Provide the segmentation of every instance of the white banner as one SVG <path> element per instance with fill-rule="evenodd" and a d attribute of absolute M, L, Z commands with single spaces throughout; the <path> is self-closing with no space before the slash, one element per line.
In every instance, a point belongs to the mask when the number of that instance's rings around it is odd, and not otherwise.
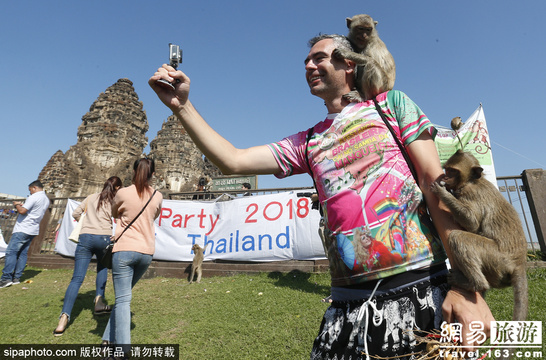
<path fill-rule="evenodd" d="M 191 261 L 193 257 L 192 246 L 196 243 L 202 247 L 206 246 L 205 260 L 260 261 L 302 260 L 321 259 L 326 258 L 318 232 L 319 211 L 311 209 L 311 200 L 307 197 L 298 197 L 295 191 L 268 195 L 238 197 L 231 200 L 218 202 L 163 200 L 161 215 L 155 220 L 156 239 L 155 252 L 153 258 L 157 260 L 184 261 Z M 73 256 L 76 245 L 68 240 L 68 236 L 75 223 L 70 215 L 77 206 L 77 202 L 69 200 L 58 237 L 56 251 L 64 255 Z"/>
<path fill-rule="evenodd" d="M 4 257 L 5 256 L 5 252 L 7 248 L 7 244 L 5 243 L 1 229 L 0 230 L 0 258 Z"/>
<path fill-rule="evenodd" d="M 461 149 L 460 138 L 463 146 L 463 150 L 471 153 L 476 157 L 483 168 L 485 178 L 497 186 L 496 176 L 488 131 L 482 105 L 480 104 L 479 108 L 465 121 L 463 126 L 458 130 L 459 138 L 457 137 L 457 133 L 450 128 L 443 127 L 435 125 L 438 131 L 435 141 L 442 166 L 458 149 Z"/>

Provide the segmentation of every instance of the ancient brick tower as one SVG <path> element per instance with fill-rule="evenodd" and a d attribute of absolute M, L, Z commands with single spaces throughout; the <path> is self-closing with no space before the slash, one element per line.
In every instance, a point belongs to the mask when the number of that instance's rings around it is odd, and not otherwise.
<path fill-rule="evenodd" d="M 82 123 L 78 128 L 77 137 L 78 141 L 64 155 L 60 150 L 52 157 L 39 175 L 49 195 L 57 197 L 71 197 L 84 196 L 99 191 L 107 178 L 114 175 L 119 176 L 126 184 L 130 184 L 132 161 L 141 154 L 147 143 L 146 133 L 149 126 L 143 106 L 134 90 L 132 82 L 127 79 L 121 79 L 101 93 L 91 106 L 89 112 L 82 117 Z"/>
<path fill-rule="evenodd" d="M 130 80 L 120 79 L 97 98 L 91 106 L 89 112 L 83 116 L 77 134 L 77 143 L 64 153 L 60 150 L 54 154 L 40 173 L 39 178 L 44 184 L 46 192 L 52 197 L 75 197 L 84 196 L 100 191 L 106 179 L 112 175 L 120 176 L 125 186 L 131 184 L 133 161 L 142 154 L 148 142 L 146 134 L 149 127 L 146 115 Z M 220 173 L 217 168 L 203 159 L 201 154 L 179 123 L 174 117 L 170 117 L 158 133 L 158 137 L 151 144 L 151 155 L 156 161 L 156 174 L 154 186 L 164 191 L 191 191 L 198 178 L 204 175 L 213 176 Z"/>
<path fill-rule="evenodd" d="M 156 187 L 164 191 L 176 192 L 189 191 L 194 191 L 200 177 L 204 176 L 209 178 L 222 175 L 218 168 L 205 158 L 193 142 L 181 124 L 175 116 L 171 114 L 162 125 L 162 129 L 158 131 L 157 136 L 150 144 L 150 156 L 155 160 L 156 166 Z"/>

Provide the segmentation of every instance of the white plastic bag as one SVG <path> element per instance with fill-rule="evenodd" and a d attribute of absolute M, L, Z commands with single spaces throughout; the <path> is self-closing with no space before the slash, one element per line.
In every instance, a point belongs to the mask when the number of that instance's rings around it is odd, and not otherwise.
<path fill-rule="evenodd" d="M 76 225 L 70 234 L 68 238 L 71 241 L 75 243 L 78 243 L 79 241 L 79 237 L 82 227 L 84 219 L 86 215 L 86 213 L 83 213 L 80 217 L 80 218 Z"/>

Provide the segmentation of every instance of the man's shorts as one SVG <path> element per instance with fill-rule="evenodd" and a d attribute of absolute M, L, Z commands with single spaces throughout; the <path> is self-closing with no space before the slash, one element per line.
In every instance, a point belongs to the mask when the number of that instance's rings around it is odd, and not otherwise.
<path fill-rule="evenodd" d="M 358 293 L 360 300 L 346 300 L 348 296 L 336 296 L 333 289 L 332 296 L 333 302 L 324 315 L 320 330 L 314 342 L 310 359 L 328 359 L 345 360 L 366 359 L 366 353 L 370 355 L 372 359 L 380 357 L 386 358 L 395 357 L 399 359 L 411 359 L 419 357 L 410 355 L 422 350 L 426 344 L 418 344 L 415 337 L 415 330 L 428 331 L 439 329 L 442 321 L 442 312 L 441 307 L 448 289 L 446 276 L 447 271 L 442 269 L 441 271 L 426 275 L 416 279 L 415 274 L 409 284 L 389 288 L 379 287 L 369 302 L 367 302 L 374 290 L 363 291 L 360 289 L 350 290 L 346 293 Z M 405 279 L 412 276 L 408 273 L 396 275 Z M 422 336 L 422 331 L 416 334 Z"/>

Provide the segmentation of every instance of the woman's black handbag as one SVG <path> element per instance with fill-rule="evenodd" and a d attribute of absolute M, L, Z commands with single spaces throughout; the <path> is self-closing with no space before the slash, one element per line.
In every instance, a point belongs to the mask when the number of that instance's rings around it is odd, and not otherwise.
<path fill-rule="evenodd" d="M 107 245 L 107 246 L 104 251 L 104 253 L 100 261 L 102 265 L 109 269 L 112 269 L 112 258 L 113 254 L 112 252 L 115 242 L 116 241 L 114 241 Z"/>

